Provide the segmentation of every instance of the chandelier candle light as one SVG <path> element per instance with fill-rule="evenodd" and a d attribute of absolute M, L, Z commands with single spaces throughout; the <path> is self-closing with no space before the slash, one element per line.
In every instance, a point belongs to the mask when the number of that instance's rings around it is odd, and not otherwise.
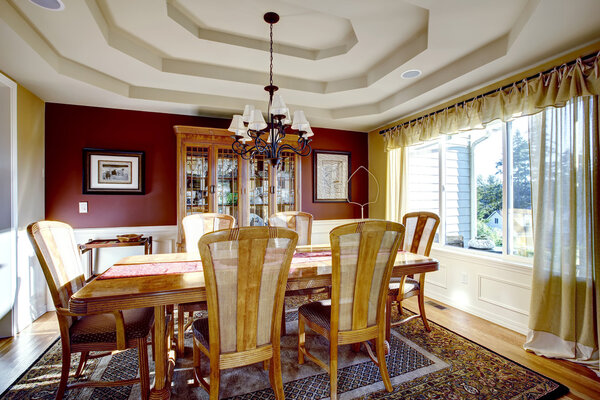
<path fill-rule="evenodd" d="M 281 152 L 286 151 L 291 151 L 302 156 L 309 156 L 312 150 L 309 144 L 311 141 L 310 137 L 314 135 L 303 111 L 295 111 L 293 121 L 290 126 L 290 113 L 280 94 L 275 93 L 279 88 L 273 84 L 273 25 L 279 21 L 279 14 L 272 12 L 264 13 L 264 19 L 270 26 L 270 68 L 269 72 L 270 78 L 269 85 L 264 88 L 269 94 L 269 100 L 267 112 L 268 122 L 263 118 L 262 112 L 251 105 L 246 105 L 242 115 L 234 115 L 228 130 L 235 134 L 231 136 L 235 140 L 232 146 L 233 151 L 244 159 L 250 159 L 259 154 L 270 160 L 272 166 L 277 166 L 281 159 Z M 286 134 L 298 134 L 298 141 L 296 146 L 283 142 Z"/>

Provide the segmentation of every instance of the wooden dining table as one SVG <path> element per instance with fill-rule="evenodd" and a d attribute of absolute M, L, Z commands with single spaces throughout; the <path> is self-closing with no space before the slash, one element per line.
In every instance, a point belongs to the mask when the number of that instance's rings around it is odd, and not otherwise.
<path fill-rule="evenodd" d="M 171 253 L 130 256 L 121 260 L 95 279 L 91 281 L 71 297 L 69 307 L 71 312 L 83 314 L 108 313 L 119 310 L 153 306 L 155 315 L 154 332 L 155 381 L 149 399 L 169 399 L 171 378 L 174 370 L 176 353 L 172 340 L 172 316 L 167 314 L 168 307 L 172 305 L 206 300 L 204 277 L 199 256 L 186 253 Z M 313 246 L 298 246 L 292 261 L 287 284 L 287 291 L 331 286 L 331 253 L 328 246 Z M 436 259 L 402 251 L 397 255 L 392 277 L 436 271 L 439 267 Z"/>

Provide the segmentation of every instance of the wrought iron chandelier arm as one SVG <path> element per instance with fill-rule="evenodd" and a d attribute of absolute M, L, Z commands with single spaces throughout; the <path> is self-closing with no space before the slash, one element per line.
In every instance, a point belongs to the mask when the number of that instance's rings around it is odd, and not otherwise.
<path fill-rule="evenodd" d="M 254 141 L 255 146 L 254 146 L 258 152 L 262 153 L 268 150 L 269 144 L 268 142 L 261 138 L 260 134 L 263 132 L 259 132 L 255 138 Z"/>
<path fill-rule="evenodd" d="M 300 147 L 295 147 L 287 143 L 283 144 L 278 148 L 277 155 L 279 158 L 282 151 L 290 151 L 301 156 L 306 156 L 310 154 L 312 150 L 308 143 L 311 139 L 305 140 L 301 139 L 301 143 L 299 139 Z"/>
<path fill-rule="evenodd" d="M 256 153 L 257 151 L 255 147 L 256 146 L 250 146 L 246 143 L 242 143 L 239 139 L 236 138 L 232 145 L 232 148 L 234 152 L 242 157 L 242 159 L 247 160 L 251 159 Z"/>

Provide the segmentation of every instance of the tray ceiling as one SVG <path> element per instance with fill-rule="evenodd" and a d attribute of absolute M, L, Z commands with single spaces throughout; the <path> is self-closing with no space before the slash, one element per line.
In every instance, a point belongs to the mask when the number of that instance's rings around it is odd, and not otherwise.
<path fill-rule="evenodd" d="M 269 27 L 261 17 L 266 11 L 276 11 L 282 18 L 274 27 L 274 81 L 291 109 L 303 109 L 313 126 L 367 131 L 502 78 L 600 38 L 600 0 L 384 0 L 286 0 L 63 0 L 65 7 L 60 11 L 50 11 L 25 0 L 2 0 L 0 4 L 0 69 L 47 102 L 77 104 L 230 118 L 249 102 L 266 111 L 269 56 Z M 411 69 L 422 70 L 422 75 L 414 79 L 403 79 L 400 74 Z"/>

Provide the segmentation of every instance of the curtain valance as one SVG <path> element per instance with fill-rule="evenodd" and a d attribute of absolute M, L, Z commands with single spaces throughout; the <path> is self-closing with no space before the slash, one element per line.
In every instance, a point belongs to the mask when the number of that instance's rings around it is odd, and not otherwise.
<path fill-rule="evenodd" d="M 450 134 L 465 130 L 482 128 L 488 123 L 497 119 L 507 121 L 516 116 L 535 114 L 550 106 L 562 107 L 571 99 L 579 96 L 600 95 L 600 52 L 597 56 L 583 60 L 579 58 L 572 64 L 565 64 L 545 73 L 541 73 L 535 77 L 516 82 L 511 86 L 502 88 L 490 94 L 483 95 L 410 122 L 396 126 L 383 133 L 386 150 L 399 148 L 434 139 L 442 134 Z"/>

